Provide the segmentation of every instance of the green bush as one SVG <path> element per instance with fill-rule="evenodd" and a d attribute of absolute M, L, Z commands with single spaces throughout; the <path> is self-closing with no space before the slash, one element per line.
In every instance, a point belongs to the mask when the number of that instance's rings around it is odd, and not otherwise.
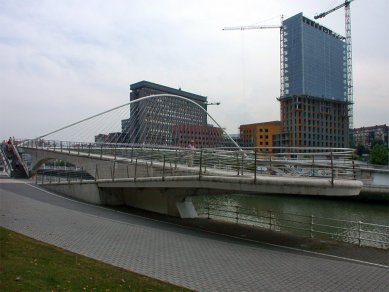
<path fill-rule="evenodd" d="M 370 151 L 369 158 L 369 162 L 373 164 L 382 165 L 387 165 L 388 163 L 388 151 L 383 144 L 377 143 L 376 143 Z"/>

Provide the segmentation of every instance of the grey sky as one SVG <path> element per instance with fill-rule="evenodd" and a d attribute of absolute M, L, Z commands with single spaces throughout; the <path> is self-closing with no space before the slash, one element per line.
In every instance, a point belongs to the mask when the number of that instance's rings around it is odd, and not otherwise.
<path fill-rule="evenodd" d="M 259 0 L 219 1 L 199 0 L 181 1 L 177 0 L 49 1 L 24 1 L 0 0 L 0 91 L 2 120 L 0 130 L 0 138 L 32 138 L 75 121 L 129 101 L 129 84 L 145 80 L 207 96 L 210 101 L 220 101 L 222 105 L 210 107 L 210 112 L 229 133 L 237 133 L 240 124 L 279 120 L 279 104 L 276 98 L 279 94 L 279 30 L 221 31 L 224 26 L 263 24 L 279 24 L 281 13 L 287 18 L 301 11 L 312 20 L 314 15 L 340 4 L 342 0 L 332 1 L 291 0 L 269 1 Z M 389 124 L 389 83 L 386 79 L 386 70 L 389 66 L 388 41 L 385 22 L 389 8 L 389 0 L 356 0 L 351 4 L 354 78 L 354 127 Z M 340 9 L 319 22 L 339 33 L 344 35 L 344 9 Z"/>

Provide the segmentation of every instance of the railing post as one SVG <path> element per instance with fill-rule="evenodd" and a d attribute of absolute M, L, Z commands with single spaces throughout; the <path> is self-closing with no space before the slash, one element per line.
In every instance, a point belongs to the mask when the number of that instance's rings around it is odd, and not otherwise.
<path fill-rule="evenodd" d="M 210 205 L 211 204 L 207 203 L 207 219 L 210 219 Z"/>
<path fill-rule="evenodd" d="M 312 159 L 312 175 L 314 178 L 315 174 L 315 157 L 313 154 Z"/>
<path fill-rule="evenodd" d="M 62 140 L 61 142 L 60 140 L 60 147 L 62 153 L 63 151 Z"/>
<path fill-rule="evenodd" d="M 207 173 L 207 169 L 208 157 L 207 155 L 204 155 L 204 163 L 203 161 L 204 169 L 203 174 L 206 174 Z"/>
<path fill-rule="evenodd" d="M 151 148 L 150 164 L 151 167 L 153 167 L 153 154 L 154 148 Z"/>
<path fill-rule="evenodd" d="M 132 146 L 131 151 L 131 164 L 133 161 L 133 156 L 134 146 Z"/>
<path fill-rule="evenodd" d="M 115 143 L 114 148 L 114 158 L 116 161 L 117 153 L 117 146 Z"/>
<path fill-rule="evenodd" d="M 115 179 L 116 171 L 116 162 L 114 159 L 113 164 L 113 173 L 112 171 L 113 175 L 112 181 L 116 180 Z"/>
<path fill-rule="evenodd" d="M 166 161 L 165 162 L 165 158 L 166 160 L 165 155 L 163 155 L 163 166 L 162 177 L 162 181 L 166 180 L 165 179 L 165 163 Z"/>
<path fill-rule="evenodd" d="M 236 160 L 237 172 L 237 176 L 239 176 L 240 172 L 239 154 L 237 152 L 236 154 Z"/>
<path fill-rule="evenodd" d="M 127 178 L 130 178 L 129 171 L 129 164 L 127 164 Z"/>
<path fill-rule="evenodd" d="M 257 178 L 257 150 L 258 149 L 254 148 L 254 184 L 256 184 Z"/>
<path fill-rule="evenodd" d="M 91 151 L 91 143 L 89 143 L 88 148 L 88 157 L 90 157 Z"/>
<path fill-rule="evenodd" d="M 362 227 L 361 229 L 362 222 L 360 221 L 358 221 L 358 239 L 359 247 L 361 247 L 361 235 Z"/>
<path fill-rule="evenodd" d="M 269 167 L 271 170 L 272 166 L 272 157 L 270 154 L 269 161 Z"/>
<path fill-rule="evenodd" d="M 241 156 L 241 174 L 243 177 L 244 173 L 244 154 L 242 151 Z"/>
<path fill-rule="evenodd" d="M 199 170 L 199 175 L 198 179 L 201 180 L 202 170 L 202 155 L 203 151 L 201 149 L 200 153 L 200 157 Z"/>
<path fill-rule="evenodd" d="M 239 206 L 236 206 L 236 223 L 238 223 L 239 219 Z"/>
<path fill-rule="evenodd" d="M 103 149 L 103 144 L 101 144 L 100 151 L 100 159 L 102 159 Z"/>
<path fill-rule="evenodd" d="M 310 228 L 310 237 L 313 238 L 314 226 L 313 228 L 314 222 L 314 215 L 311 215 Z"/>
<path fill-rule="evenodd" d="M 331 184 L 333 188 L 334 185 L 334 172 L 333 157 L 333 153 L 331 150 Z"/>
<path fill-rule="evenodd" d="M 80 145 L 78 143 L 78 156 L 80 156 Z"/>
<path fill-rule="evenodd" d="M 175 171 L 177 168 L 177 159 L 178 155 L 177 154 L 178 150 L 176 148 L 175 153 Z"/>
<path fill-rule="evenodd" d="M 136 181 L 137 175 L 137 157 L 135 161 L 134 177 L 134 183 Z"/>
<path fill-rule="evenodd" d="M 356 177 L 355 165 L 354 156 L 353 158 L 352 162 L 353 172 L 353 178 L 355 181 Z"/>
<path fill-rule="evenodd" d="M 269 229 L 272 230 L 272 210 L 267 211 L 269 212 Z"/>
<path fill-rule="evenodd" d="M 98 167 L 96 163 L 95 172 L 95 183 L 97 181 L 98 171 Z"/>
<path fill-rule="evenodd" d="M 80 183 L 84 182 L 83 181 L 83 171 L 82 173 L 83 169 L 84 168 L 81 168 L 80 177 Z"/>

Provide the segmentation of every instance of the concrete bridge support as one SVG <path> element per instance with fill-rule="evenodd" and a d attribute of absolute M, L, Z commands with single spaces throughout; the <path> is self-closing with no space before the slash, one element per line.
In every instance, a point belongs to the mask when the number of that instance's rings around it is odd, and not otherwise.
<path fill-rule="evenodd" d="M 119 206 L 123 205 L 172 216 L 184 218 L 193 218 L 197 217 L 197 213 L 192 203 L 189 191 L 182 190 L 160 189 L 145 189 L 123 188 L 99 188 L 97 184 L 93 183 L 78 183 L 50 184 L 43 186 L 47 189 L 62 195 L 93 204 L 105 206 Z"/>

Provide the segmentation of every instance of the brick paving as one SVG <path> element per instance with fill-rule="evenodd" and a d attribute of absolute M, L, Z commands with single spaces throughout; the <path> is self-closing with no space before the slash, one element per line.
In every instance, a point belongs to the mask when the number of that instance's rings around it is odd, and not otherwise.
<path fill-rule="evenodd" d="M 389 283 L 389 269 L 372 265 L 325 257 L 279 248 L 189 229 L 169 223 L 152 220 L 70 200 L 43 192 L 30 185 L 20 184 L 0 183 L 0 225 L 4 227 L 59 247 L 151 277 L 199 291 L 388 291 Z"/>

